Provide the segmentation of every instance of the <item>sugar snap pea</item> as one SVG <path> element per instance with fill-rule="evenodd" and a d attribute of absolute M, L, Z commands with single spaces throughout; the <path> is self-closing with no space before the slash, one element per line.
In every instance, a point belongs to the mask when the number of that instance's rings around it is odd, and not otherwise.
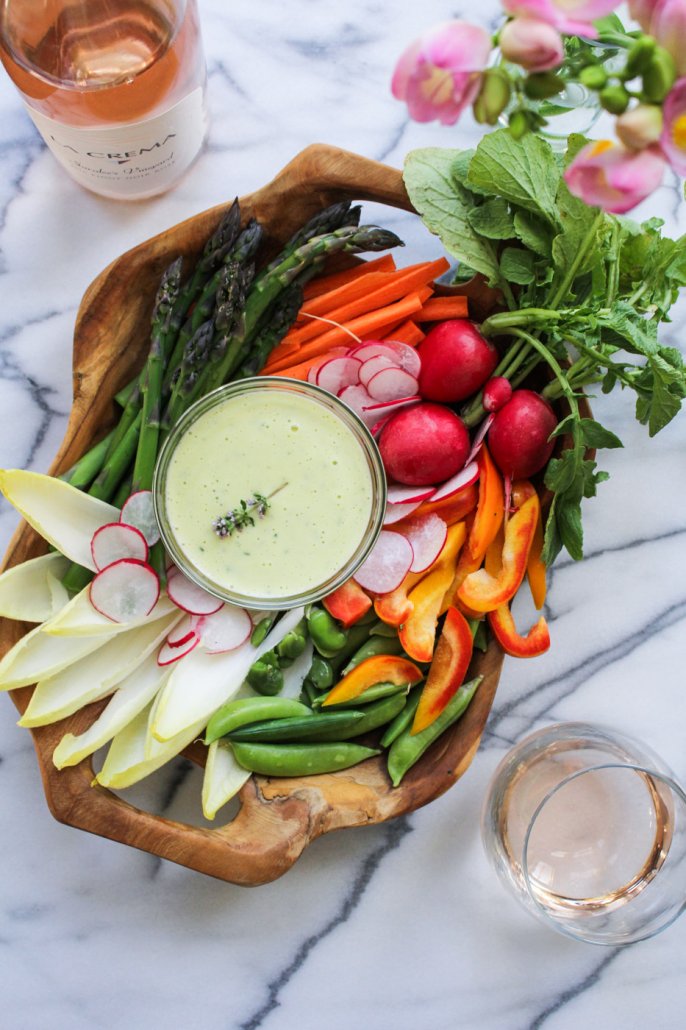
<path fill-rule="evenodd" d="M 370 636 L 378 636 L 392 638 L 397 638 L 397 628 L 382 621 L 378 621 L 370 628 Z"/>
<path fill-rule="evenodd" d="M 398 684 L 383 682 L 368 687 L 363 693 L 352 699 L 327 706 L 327 711 L 349 707 L 357 707 L 362 704 L 367 704 L 397 693 L 401 693 L 406 695 L 409 689 L 409 684 Z M 323 694 L 312 703 L 315 708 L 320 707 L 328 694 Z"/>
<path fill-rule="evenodd" d="M 236 729 L 229 734 L 229 741 L 234 742 L 298 742 L 339 741 L 359 734 L 355 726 L 365 720 L 365 712 L 353 709 L 340 711 L 302 716 L 269 719 Z"/>
<path fill-rule="evenodd" d="M 308 706 L 289 698 L 251 697 L 232 700 L 221 706 L 211 717 L 207 727 L 204 742 L 208 745 L 239 727 L 258 721 L 269 719 L 278 719 L 298 716 L 302 718 L 311 714 Z"/>
<path fill-rule="evenodd" d="M 398 691 L 397 693 L 370 703 L 364 706 L 362 719 L 358 721 L 354 727 L 354 732 L 348 736 L 360 736 L 385 725 L 396 718 L 406 705 L 406 699 L 404 693 Z M 329 710 L 324 710 L 329 712 L 325 718 L 331 718 L 336 712 Z"/>
<path fill-rule="evenodd" d="M 367 658 L 383 654 L 394 655 L 402 654 L 403 649 L 396 633 L 393 637 L 389 637 L 376 635 L 370 636 L 366 642 L 356 651 L 342 671 L 342 675 L 345 675 Z"/>
<path fill-rule="evenodd" d="M 268 776 L 283 777 L 300 776 L 332 772 L 348 768 L 380 753 L 379 750 L 348 742 L 297 744 L 271 744 L 236 742 L 231 745 L 237 762 L 247 770 Z"/>
<path fill-rule="evenodd" d="M 334 673 L 338 673 L 358 649 L 369 637 L 371 628 L 369 624 L 357 623 L 347 630 L 347 640 L 343 649 L 329 659 Z"/>
<path fill-rule="evenodd" d="M 264 640 L 275 622 L 277 613 L 263 618 L 254 626 L 250 639 L 251 644 L 256 647 L 260 645 Z"/>
<path fill-rule="evenodd" d="M 435 721 L 419 733 L 412 735 L 410 725 L 392 742 L 388 755 L 387 768 L 393 785 L 397 787 L 405 774 L 419 759 L 431 744 L 451 725 L 463 715 L 483 677 L 479 676 L 461 686 Z"/>
<path fill-rule="evenodd" d="M 334 618 L 325 609 L 313 606 L 307 616 L 307 627 L 314 646 L 321 655 L 327 658 L 332 657 L 342 650 L 348 639 L 346 631 L 342 630 Z"/>
<path fill-rule="evenodd" d="M 412 722 L 418 705 L 421 693 L 421 689 L 415 689 L 408 696 L 403 707 L 388 726 L 381 738 L 380 743 L 382 747 L 388 748 L 393 742 Z"/>

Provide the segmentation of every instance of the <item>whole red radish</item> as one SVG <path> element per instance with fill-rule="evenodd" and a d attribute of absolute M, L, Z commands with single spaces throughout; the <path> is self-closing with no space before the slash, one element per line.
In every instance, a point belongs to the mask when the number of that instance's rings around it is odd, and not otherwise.
<path fill-rule="evenodd" d="M 421 367 L 419 375 L 419 392 L 424 399 L 448 403 L 454 403 L 470 397 L 489 379 L 498 363 L 498 354 L 495 346 L 481 334 L 474 323 L 466 319 L 453 319 L 436 324 L 428 333 L 417 349 L 421 360 Z"/>
<path fill-rule="evenodd" d="M 382 431 L 379 441 L 379 448 L 385 469 L 390 479 L 403 484 L 417 486 L 438 483 L 448 479 L 463 467 L 470 449 L 469 435 L 463 421 L 447 407 L 431 403 L 421 403 L 398 412 L 389 419 Z"/>
<path fill-rule="evenodd" d="M 548 438 L 557 425 L 557 419 L 550 405 L 541 395 L 529 390 L 514 390 L 509 401 L 495 413 L 488 435 L 488 444 L 491 455 L 503 474 L 515 479 L 528 478 L 544 467 L 551 455 L 554 445 Z"/>
<path fill-rule="evenodd" d="M 499 410 L 510 400 L 513 391 L 509 380 L 503 377 L 498 376 L 489 379 L 483 387 L 483 398 L 482 403 L 485 410 L 489 412 L 495 412 Z"/>

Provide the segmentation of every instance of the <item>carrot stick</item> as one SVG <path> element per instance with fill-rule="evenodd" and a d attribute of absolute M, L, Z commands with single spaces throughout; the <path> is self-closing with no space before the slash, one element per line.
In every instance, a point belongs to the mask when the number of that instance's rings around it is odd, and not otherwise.
<path fill-rule="evenodd" d="M 404 343 L 414 347 L 418 345 L 424 338 L 425 335 L 412 319 L 402 323 L 383 335 L 382 339 L 386 339 Z"/>
<path fill-rule="evenodd" d="M 313 368 L 317 368 L 334 357 L 347 353 L 347 348 L 333 348 L 325 353 L 314 358 L 295 364 L 289 366 L 277 372 L 270 372 L 265 368 L 259 375 L 273 375 L 284 376 L 303 380 L 307 380 L 308 372 Z"/>
<path fill-rule="evenodd" d="M 365 314 L 348 322 L 345 326 L 333 328 L 305 344 L 298 350 L 297 357 L 299 361 L 318 356 L 338 345 L 350 345 L 350 332 L 361 339 L 373 333 L 379 333 L 414 315 L 420 310 L 430 294 L 432 290 L 428 287 L 382 308 Z M 268 366 L 268 372 L 280 371 L 293 363 L 291 359 L 284 359 Z"/>
<path fill-rule="evenodd" d="M 462 296 L 437 296 L 428 300 L 416 318 L 417 322 L 438 321 L 456 318 L 464 318 L 468 316 L 468 305 L 467 298 Z"/>
<path fill-rule="evenodd" d="M 379 258 L 361 262 L 347 269 L 314 279 L 304 287 L 304 296 L 306 300 L 334 289 L 339 286 L 371 271 L 395 271 L 396 267 L 394 257 L 388 253 Z"/>
<path fill-rule="evenodd" d="M 418 263 L 392 272 L 368 273 L 340 286 L 336 289 L 328 291 L 304 303 L 302 311 L 312 315 L 325 315 L 338 309 L 343 305 L 353 301 L 360 297 L 373 292 L 387 284 L 390 290 L 394 290 L 400 284 L 405 284 L 408 292 L 434 280 L 448 270 L 450 264 L 444 257 L 434 261 Z M 388 300 L 394 299 L 389 295 Z"/>
<path fill-rule="evenodd" d="M 396 272 L 388 277 L 388 281 L 376 289 L 371 289 L 342 304 L 326 312 L 326 317 L 332 321 L 343 324 L 354 318 L 387 305 L 432 282 L 437 271 L 444 271 L 448 261 L 442 259 L 436 262 L 424 263 L 420 266 Z M 327 323 L 312 317 L 307 324 L 288 333 L 289 340 L 296 340 L 301 344 L 328 330 Z M 299 317 L 313 313 L 306 303 L 301 310 Z"/>

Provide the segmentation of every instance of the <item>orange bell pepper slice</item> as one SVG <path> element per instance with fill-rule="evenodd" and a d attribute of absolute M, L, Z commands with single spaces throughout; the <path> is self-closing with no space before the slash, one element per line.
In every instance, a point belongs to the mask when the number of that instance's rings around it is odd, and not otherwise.
<path fill-rule="evenodd" d="M 466 525 L 462 522 L 449 527 L 445 545 L 436 562 L 409 594 L 408 600 L 412 606 L 411 612 L 399 630 L 399 638 L 403 648 L 410 657 L 419 662 L 430 662 L 434 651 L 437 622 L 442 608 L 445 595 L 453 580 L 458 554 L 464 543 L 466 535 Z"/>
<path fill-rule="evenodd" d="M 527 564 L 527 579 L 534 603 L 536 608 L 540 610 L 544 606 L 547 590 L 546 580 L 547 568 L 541 559 L 544 541 L 542 513 L 539 507 L 539 514 Z M 513 484 L 512 495 L 513 504 L 518 507 L 536 492 L 532 484 L 527 480 L 519 480 Z"/>
<path fill-rule="evenodd" d="M 480 470 L 478 504 L 467 544 L 467 549 L 472 558 L 480 563 L 490 544 L 495 537 L 504 518 L 504 492 L 502 478 L 484 443 L 477 457 Z"/>
<path fill-rule="evenodd" d="M 341 622 L 345 629 L 353 625 L 369 611 L 372 605 L 372 599 L 353 579 L 349 579 L 336 590 L 323 599 L 322 603 L 331 616 Z"/>
<path fill-rule="evenodd" d="M 374 601 L 375 612 L 379 619 L 390 625 L 399 626 L 412 614 L 413 606 L 408 595 L 412 589 L 427 574 L 426 570 L 418 573 L 408 573 L 400 585 L 394 590 L 386 594 L 380 595 Z"/>
<path fill-rule="evenodd" d="M 376 655 L 363 661 L 346 675 L 332 689 L 322 703 L 322 707 L 354 699 L 370 687 L 380 683 L 391 683 L 401 686 L 407 684 L 412 685 L 423 679 L 423 673 L 415 664 L 402 656 L 388 655 Z"/>
<path fill-rule="evenodd" d="M 414 511 L 413 516 L 422 515 L 433 513 L 438 514 L 449 526 L 461 521 L 477 507 L 478 499 L 478 492 L 476 484 L 471 484 L 451 496 L 436 501 L 426 500 Z"/>
<path fill-rule="evenodd" d="M 426 683 L 423 688 L 412 726 L 411 734 L 418 733 L 433 723 L 464 681 L 471 660 L 473 648 L 472 634 L 464 616 L 456 608 L 449 608 L 428 675 Z"/>
<path fill-rule="evenodd" d="M 487 613 L 489 625 L 504 652 L 512 657 L 527 658 L 539 656 L 550 648 L 550 633 L 545 619 L 542 615 L 537 622 L 528 632 L 526 636 L 521 636 L 517 631 L 509 605 L 503 604 L 494 610 Z"/>
<path fill-rule="evenodd" d="M 501 554 L 501 567 L 498 574 L 494 575 L 486 569 L 480 569 L 468 575 L 457 592 L 458 599 L 469 608 L 476 612 L 489 612 L 511 600 L 523 580 L 538 518 L 540 505 L 536 492 L 508 520 L 504 534 L 504 541 Z"/>

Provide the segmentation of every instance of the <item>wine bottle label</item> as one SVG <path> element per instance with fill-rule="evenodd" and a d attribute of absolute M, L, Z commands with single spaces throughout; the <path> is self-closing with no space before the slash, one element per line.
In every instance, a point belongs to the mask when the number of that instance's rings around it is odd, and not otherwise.
<path fill-rule="evenodd" d="M 28 112 L 51 152 L 79 184 L 96 192 L 114 197 L 129 198 L 161 192 L 171 186 L 196 157 L 205 139 L 207 123 L 203 89 L 199 87 L 165 112 L 145 120 L 103 128 L 84 128 L 67 125 L 50 118 L 28 107 Z"/>

